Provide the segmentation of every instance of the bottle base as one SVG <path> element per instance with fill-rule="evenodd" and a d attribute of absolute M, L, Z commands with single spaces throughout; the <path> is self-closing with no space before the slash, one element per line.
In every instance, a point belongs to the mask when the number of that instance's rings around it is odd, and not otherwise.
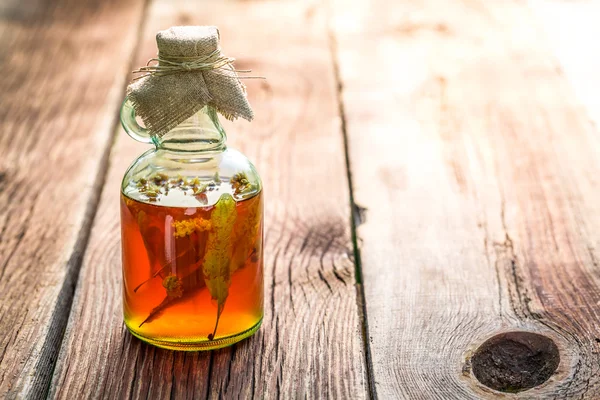
<path fill-rule="evenodd" d="M 237 334 L 213 340 L 193 341 L 194 340 L 160 339 L 148 338 L 136 332 L 126 324 L 127 328 L 132 335 L 144 342 L 163 349 L 182 351 L 207 351 L 227 347 L 251 336 L 258 330 L 262 323 L 262 317 L 255 325 L 248 329 Z"/>

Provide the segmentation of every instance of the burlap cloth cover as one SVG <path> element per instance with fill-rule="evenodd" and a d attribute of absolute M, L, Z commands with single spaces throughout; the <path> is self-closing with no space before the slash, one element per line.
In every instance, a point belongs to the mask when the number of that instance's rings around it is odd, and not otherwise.
<path fill-rule="evenodd" d="M 129 85 L 127 91 L 127 95 L 132 103 L 136 113 L 141 117 L 147 129 L 154 135 L 162 136 L 207 105 L 214 106 L 218 112 L 230 120 L 240 117 L 250 121 L 253 117 L 253 112 L 246 97 L 245 88 L 230 62 L 220 68 L 215 69 L 205 67 L 201 69 L 186 70 L 185 66 L 175 73 L 147 75 Z M 179 61 L 207 57 L 219 50 L 219 30 L 212 26 L 178 26 L 159 32 L 156 37 L 158 50 L 158 66 L 166 64 L 162 59 Z"/>

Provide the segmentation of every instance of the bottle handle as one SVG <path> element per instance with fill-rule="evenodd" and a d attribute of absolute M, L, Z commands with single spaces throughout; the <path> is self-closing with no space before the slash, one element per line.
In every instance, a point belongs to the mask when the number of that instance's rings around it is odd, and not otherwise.
<path fill-rule="evenodd" d="M 148 144 L 153 143 L 153 138 L 148 129 L 141 126 L 137 123 L 135 110 L 131 101 L 126 97 L 122 105 L 120 113 L 120 120 L 123 127 L 127 134 L 135 140 L 144 143 Z"/>

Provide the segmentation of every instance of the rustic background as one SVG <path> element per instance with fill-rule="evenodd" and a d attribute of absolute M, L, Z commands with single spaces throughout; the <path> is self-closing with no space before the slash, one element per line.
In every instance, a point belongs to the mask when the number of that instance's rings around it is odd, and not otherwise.
<path fill-rule="evenodd" d="M 600 53 L 598 49 L 600 2 L 589 0 L 267 0 L 245 1 L 141 0 L 2 0 L 0 9 L 0 398 L 398 398 L 419 399 L 488 398 L 600 398 L 600 203 L 598 199 L 600 160 Z M 118 200 L 120 180 L 128 164 L 147 148 L 124 135 L 116 118 L 131 71 L 155 55 L 155 31 L 182 24 L 219 25 L 225 54 L 237 57 L 237 67 L 269 78 L 247 84 L 257 119 L 252 123 L 226 124 L 231 144 L 254 160 L 264 180 L 266 199 L 266 316 L 261 330 L 253 337 L 228 349 L 204 353 L 171 352 L 147 346 L 127 333 L 122 323 Z M 506 331 L 538 332 L 553 340 L 561 355 L 558 368 L 548 381 L 518 394 L 500 394 L 475 380 L 471 356 L 486 339 Z"/>

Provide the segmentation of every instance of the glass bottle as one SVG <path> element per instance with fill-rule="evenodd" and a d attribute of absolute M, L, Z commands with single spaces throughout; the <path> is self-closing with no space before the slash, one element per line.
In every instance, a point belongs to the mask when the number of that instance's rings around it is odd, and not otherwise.
<path fill-rule="evenodd" d="M 263 315 L 263 205 L 261 180 L 254 166 L 243 154 L 226 146 L 226 136 L 213 107 L 207 105 L 190 118 L 161 137 L 152 135 L 137 123 L 134 108 L 127 98 L 121 109 L 121 122 L 127 133 L 135 140 L 155 145 L 134 161 L 125 174 L 121 189 L 121 208 L 124 320 L 127 327 L 132 334 L 144 341 L 160 347 L 179 350 L 206 350 L 228 346 L 253 334 L 260 326 Z"/>

